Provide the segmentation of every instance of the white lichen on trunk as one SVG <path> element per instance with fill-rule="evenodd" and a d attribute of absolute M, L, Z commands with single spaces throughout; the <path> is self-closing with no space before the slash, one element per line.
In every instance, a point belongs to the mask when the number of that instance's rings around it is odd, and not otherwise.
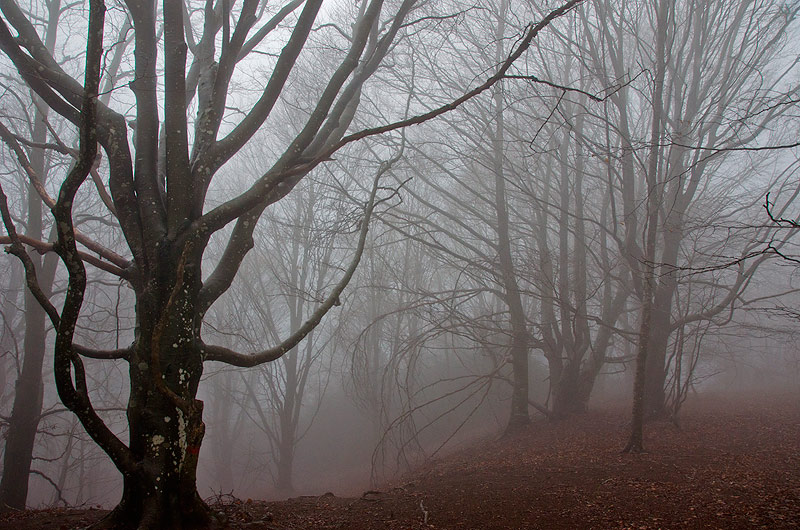
<path fill-rule="evenodd" d="M 177 412 L 178 426 L 178 440 L 179 462 L 176 462 L 178 471 L 181 471 L 184 463 L 188 446 L 187 442 L 186 423 L 183 413 L 180 408 L 176 408 Z"/>

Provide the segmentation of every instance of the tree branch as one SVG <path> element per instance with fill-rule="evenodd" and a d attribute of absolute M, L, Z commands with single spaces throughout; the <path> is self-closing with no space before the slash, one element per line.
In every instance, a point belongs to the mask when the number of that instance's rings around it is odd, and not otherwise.
<path fill-rule="evenodd" d="M 366 138 L 426 122 L 457 108 L 467 101 L 486 91 L 504 77 L 513 64 L 530 46 L 533 39 L 554 20 L 564 15 L 584 0 L 571 0 L 559 8 L 552 11 L 538 23 L 527 30 L 517 47 L 498 68 L 495 74 L 490 77 L 482 84 L 458 98 L 429 112 L 389 124 L 356 132 L 345 137 L 314 154 L 312 160 L 304 160 L 299 157 L 305 145 L 297 140 L 293 143 L 294 149 L 290 148 L 272 168 L 245 192 L 208 212 L 194 223 L 194 229 L 213 232 L 254 208 L 272 191 L 283 186 L 292 186 L 291 182 L 301 178 L 323 162 L 331 159 L 332 155 L 347 144 Z M 219 145 L 230 142 L 222 140 Z M 234 136 L 234 131 L 228 137 Z"/>
<path fill-rule="evenodd" d="M 121 268 L 98 257 L 78 250 L 78 254 L 83 261 L 125 280 L 131 281 L 136 277 L 129 268 Z M 16 239 L 21 244 L 27 245 L 33 248 L 40 254 L 45 254 L 49 252 L 55 251 L 55 244 L 33 239 L 24 235 L 16 235 Z M 15 244 L 15 236 L 0 236 L 0 244 L 11 245 Z M 9 253 L 16 255 L 16 250 L 8 249 Z"/>
<path fill-rule="evenodd" d="M 265 121 L 277 101 L 301 51 L 304 47 L 314 21 L 321 6 L 322 0 L 307 0 L 306 4 L 287 43 L 282 50 L 272 74 L 261 96 L 247 116 L 224 138 L 215 143 L 208 151 L 205 156 L 199 158 L 194 166 L 199 167 L 210 166 L 207 170 L 213 173 L 212 167 L 217 169 L 245 144 Z"/>
<path fill-rule="evenodd" d="M 22 239 L 17 232 L 8 208 L 7 198 L 0 183 L 0 212 L 6 231 L 9 234 L 7 242 L 0 239 L 0 242 L 11 245 L 5 251 L 18 257 L 22 263 L 25 271 L 26 281 L 26 285 L 38 302 L 48 315 L 54 326 L 57 326 L 60 320 L 59 314 L 39 285 L 36 269 L 33 262 L 30 257 L 25 251 L 23 244 Z"/>
<path fill-rule="evenodd" d="M 131 451 L 108 427 L 94 409 L 89 398 L 84 366 L 74 347 L 74 334 L 82 305 L 87 282 L 85 269 L 77 249 L 72 216 L 73 200 L 79 188 L 88 176 L 97 154 L 97 105 L 103 50 L 103 29 L 105 14 L 105 6 L 102 0 L 91 0 L 85 70 L 85 90 L 83 99 L 79 134 L 80 144 L 80 154 L 76 163 L 62 184 L 57 202 L 52 209 L 58 234 L 57 251 L 69 273 L 67 290 L 57 328 L 54 357 L 54 375 L 59 396 L 66 407 L 73 411 L 94 441 L 103 448 L 121 471 L 134 474 L 139 469 Z"/>
<path fill-rule="evenodd" d="M 279 345 L 261 352 L 252 354 L 242 354 L 220 346 L 210 345 L 203 345 L 204 360 L 224 362 L 231 365 L 243 367 L 251 367 L 276 360 L 288 352 L 303 340 L 321 321 L 331 308 L 340 304 L 339 297 L 351 280 L 357 268 L 364 251 L 369 225 L 376 202 L 376 197 L 381 176 L 388 171 L 396 158 L 383 164 L 374 178 L 373 186 L 366 207 L 355 254 L 344 275 L 334 288 L 326 300 L 316 309 L 305 323 L 296 331 Z"/>
<path fill-rule="evenodd" d="M 10 147 L 17 157 L 18 162 L 27 175 L 31 185 L 45 204 L 51 209 L 55 207 L 56 201 L 49 195 L 39 177 L 30 163 L 25 153 L 17 142 L 15 136 L 0 122 L 0 138 Z M 123 272 L 131 267 L 131 262 L 99 244 L 80 232 L 76 230 L 75 235 L 76 240 L 101 257 L 115 265 L 116 266 L 110 269 L 103 265 L 99 267 L 121 277 L 128 277 L 129 273 Z M 91 261 L 95 264 L 103 262 L 89 256 L 86 261 Z M 32 246 L 38 245 L 28 238 Z"/>

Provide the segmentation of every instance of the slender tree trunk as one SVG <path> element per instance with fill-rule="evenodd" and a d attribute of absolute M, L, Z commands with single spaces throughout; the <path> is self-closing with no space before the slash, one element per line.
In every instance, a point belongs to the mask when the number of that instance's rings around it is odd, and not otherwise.
<path fill-rule="evenodd" d="M 16 382 L 14 402 L 8 428 L 4 458 L 3 476 L 0 480 L 0 511 L 8 508 L 15 509 L 24 509 L 26 504 L 33 451 L 42 408 L 43 390 L 42 370 L 46 349 L 46 340 L 47 332 L 44 311 L 30 292 L 25 291 L 25 327 L 23 347 L 24 353 L 23 365 L 19 378 Z M 39 256 L 32 253 L 31 258 L 40 271 L 40 284 L 44 293 L 49 296 L 52 287 L 56 265 L 55 255 L 49 255 L 41 268 Z M 42 224 L 35 222 L 36 214 L 29 220 L 29 228 L 40 229 Z M 37 211 L 41 214 L 41 201 L 33 211 Z"/>
<path fill-rule="evenodd" d="M 234 405 L 232 397 L 232 375 L 229 371 L 214 375 L 213 382 L 212 415 L 215 428 L 212 448 L 214 455 L 214 471 L 216 484 L 221 493 L 232 492 L 235 484 L 233 474 L 234 461 L 233 456 L 236 451 L 236 440 L 239 421 L 236 414 L 241 414 L 241 408 Z"/>
<path fill-rule="evenodd" d="M 16 358 L 19 344 L 18 337 L 24 328 L 20 299 L 25 294 L 24 281 L 24 270 L 18 261 L 10 260 L 4 290 L 2 304 L 0 308 L 0 316 L 3 320 L 0 332 L 0 377 L 0 408 L 5 409 L 6 404 L 13 400 L 14 395 L 8 378 L 16 371 L 12 357 Z"/>
<path fill-rule="evenodd" d="M 681 228 L 683 214 L 679 211 L 672 211 L 665 224 L 664 247 L 661 260 L 659 280 L 653 296 L 653 323 L 648 341 L 649 354 L 645 377 L 644 403 L 645 415 L 649 418 L 657 418 L 667 415 L 666 400 L 667 355 L 672 329 L 672 306 L 678 286 L 673 267 L 677 266 L 678 254 L 683 234 Z M 679 207 L 673 206 L 675 210 Z"/>
<path fill-rule="evenodd" d="M 655 262 L 659 199 L 661 195 L 658 176 L 659 160 L 659 147 L 662 136 L 661 128 L 665 71 L 665 53 L 668 18 L 671 3 L 666 0 L 659 1 L 656 23 L 656 67 L 653 97 L 653 116 L 651 126 L 651 142 L 646 180 L 647 184 L 647 226 L 645 240 L 644 262 L 639 264 L 639 270 L 643 278 L 642 305 L 633 396 L 631 435 L 623 452 L 643 452 L 643 430 L 645 407 L 646 368 L 650 349 L 649 339 L 652 335 L 655 283 Z"/>
<path fill-rule="evenodd" d="M 286 372 L 286 378 L 284 400 L 280 405 L 278 454 L 276 487 L 282 494 L 292 495 L 294 491 L 292 479 L 297 426 L 295 419 L 295 408 L 300 405 L 296 401 L 298 397 L 298 380 L 297 373 L 298 347 L 296 347 L 282 358 Z"/>
<path fill-rule="evenodd" d="M 45 349 L 44 311 L 34 309 L 38 304 L 35 300 L 31 303 L 31 295 L 26 292 L 26 324 L 24 344 L 25 355 L 22 370 L 15 386 L 15 398 L 9 425 L 4 456 L 3 476 L 0 482 L 0 511 L 9 508 L 20 510 L 25 508 L 28 490 L 28 480 L 31 467 L 32 456 L 42 405 L 42 371 Z"/>
<path fill-rule="evenodd" d="M 76 433 L 79 423 L 74 416 L 69 429 L 67 443 L 63 455 L 58 477 L 56 481 L 56 490 L 52 498 L 51 504 L 56 505 L 62 498 L 62 492 L 64 491 L 69 474 L 75 460 L 73 456 L 75 449 L 76 440 L 78 440 Z"/>
<path fill-rule="evenodd" d="M 281 437 L 278 450 L 277 475 L 276 486 L 281 495 L 291 496 L 294 494 L 293 477 L 293 470 L 295 447 L 294 430 L 288 425 L 286 431 L 281 430 Z"/>
<path fill-rule="evenodd" d="M 500 278 L 503 286 L 504 298 L 509 310 L 511 327 L 509 352 L 513 373 L 513 383 L 510 415 L 507 430 L 514 430 L 529 423 L 528 404 L 529 393 L 528 374 L 529 341 L 528 337 L 527 322 L 516 277 L 512 256 L 509 226 L 509 220 L 504 169 L 504 142 L 503 97 L 502 80 L 494 86 L 494 112 L 496 124 L 493 141 L 493 165 L 495 185 L 495 206 L 497 218 L 497 247 L 500 270 Z M 505 29 L 505 18 L 509 4 L 504 0 L 500 5 L 496 30 L 496 57 L 502 58 Z"/>
<path fill-rule="evenodd" d="M 671 293 L 664 293 L 657 289 L 652 306 L 652 323 L 649 336 L 647 338 L 648 358 L 645 372 L 644 393 L 644 416 L 651 419 L 663 416 L 666 412 L 665 384 L 667 373 L 666 359 L 669 344 L 671 317 L 672 297 Z"/>
<path fill-rule="evenodd" d="M 606 356 L 614 334 L 612 326 L 616 324 L 622 315 L 628 298 L 628 292 L 621 284 L 612 298 L 610 292 L 606 293 L 603 312 L 603 324 L 598 331 L 592 347 L 591 355 L 580 373 L 576 390 L 577 394 L 576 400 L 580 403 L 580 410 L 586 410 L 596 379 L 606 362 Z"/>

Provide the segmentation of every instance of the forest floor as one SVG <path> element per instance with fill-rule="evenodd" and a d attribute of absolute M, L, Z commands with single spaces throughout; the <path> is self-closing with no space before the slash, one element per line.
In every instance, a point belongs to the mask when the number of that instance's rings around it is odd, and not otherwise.
<path fill-rule="evenodd" d="M 397 482 L 355 498 L 336 497 L 333 493 L 274 502 L 228 500 L 214 506 L 227 515 L 230 529 L 320 529 L 573 529 L 800 528 L 800 404 L 796 395 L 790 399 L 728 400 L 709 398 L 685 406 L 678 426 L 670 422 L 650 422 L 645 433 L 646 453 L 633 455 L 619 453 L 626 439 L 627 421 L 623 411 L 593 411 L 559 423 L 537 421 L 520 433 L 476 445 L 431 462 Z M 101 510 L 58 509 L 26 512 L 0 517 L 0 528 L 58 530 L 84 527 L 106 514 Z"/>

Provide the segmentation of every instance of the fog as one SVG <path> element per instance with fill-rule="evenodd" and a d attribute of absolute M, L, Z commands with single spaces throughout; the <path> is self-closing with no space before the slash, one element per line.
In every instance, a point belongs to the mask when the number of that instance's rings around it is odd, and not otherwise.
<path fill-rule="evenodd" d="M 151 517 L 165 527 L 208 515 L 204 500 L 273 499 L 328 493 L 354 496 L 396 480 L 425 462 L 540 421 L 565 421 L 595 409 L 623 411 L 633 420 L 619 429 L 629 451 L 642 451 L 642 424 L 655 419 L 679 421 L 685 403 L 768 395 L 800 397 L 799 239 L 797 6 L 777 0 L 586 2 L 449 1 L 203 2 L 63 2 L 9 1 L 0 6 L 0 119 L 4 256 L 0 260 L 0 436 L 2 510 L 67 505 L 121 507 L 114 515 L 134 524 Z"/>

